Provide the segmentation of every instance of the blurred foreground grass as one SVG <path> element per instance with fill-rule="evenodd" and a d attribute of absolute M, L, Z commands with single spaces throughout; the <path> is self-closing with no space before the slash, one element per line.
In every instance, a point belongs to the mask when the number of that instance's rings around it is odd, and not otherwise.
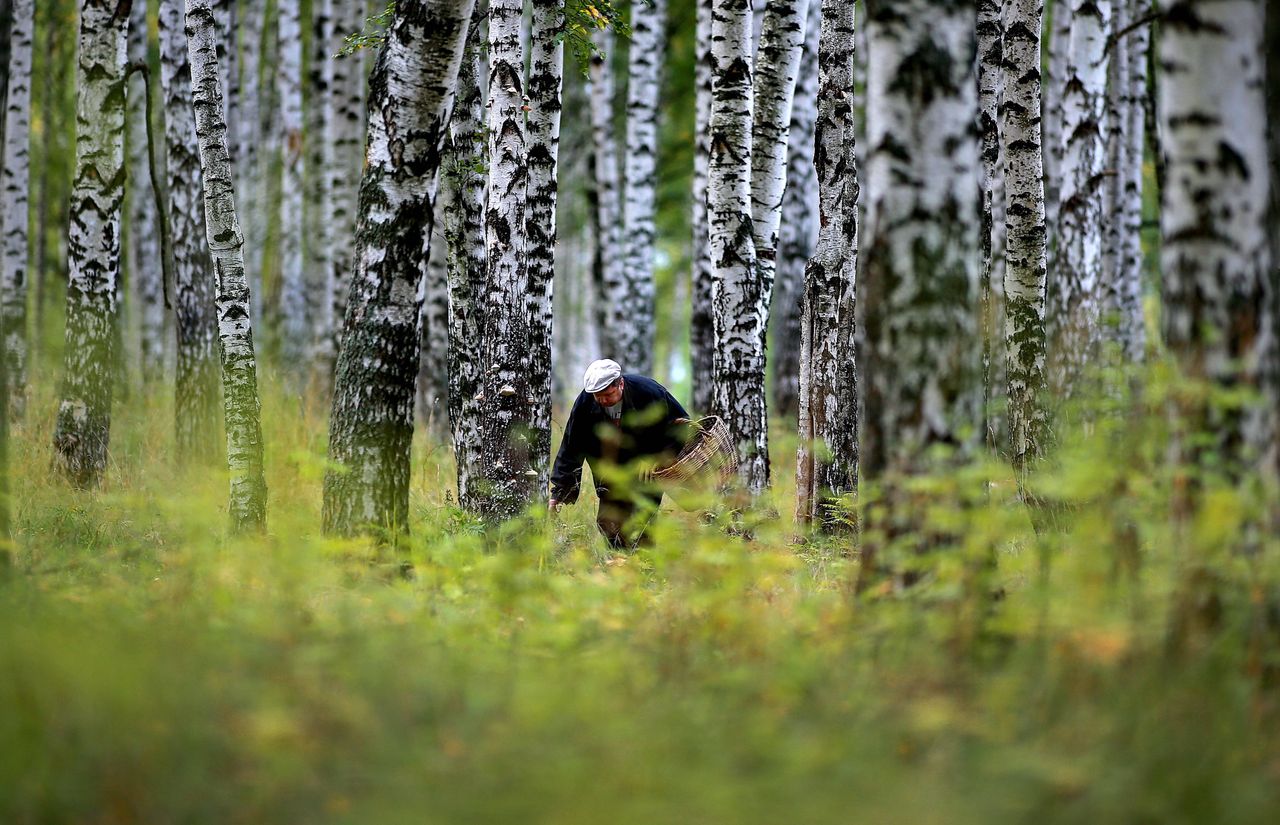
<path fill-rule="evenodd" d="M 318 536 L 325 422 L 275 390 L 264 406 L 271 499 L 269 536 L 235 539 L 225 533 L 225 476 L 218 470 L 180 470 L 171 459 L 171 409 L 162 395 L 117 405 L 108 482 L 97 494 L 74 492 L 49 474 L 50 388 L 40 386 L 13 446 L 17 540 L 8 582 L 0 583 L 0 822 L 701 823 L 1271 822 L 1279 808 L 1280 545 L 1248 527 L 1261 511 L 1258 491 L 1204 478 L 1203 507 L 1190 519 L 1172 522 L 1159 416 L 1113 416 L 1064 449 L 1058 471 L 1038 482 L 1045 494 L 1070 505 L 1070 533 L 1037 539 L 1000 466 L 976 466 L 916 483 L 917 516 L 955 540 L 926 556 L 888 553 L 891 566 L 919 568 L 921 582 L 903 590 L 888 578 L 859 598 L 851 595 L 857 555 L 844 542 L 791 543 L 791 438 L 775 439 L 776 517 L 762 519 L 754 543 L 728 536 L 679 511 L 663 513 L 650 548 L 612 557 L 593 530 L 594 501 L 571 507 L 557 523 L 537 515 L 487 534 L 449 506 L 450 451 L 420 439 L 414 458 L 412 580 L 397 576 L 397 560 L 367 544 Z"/>

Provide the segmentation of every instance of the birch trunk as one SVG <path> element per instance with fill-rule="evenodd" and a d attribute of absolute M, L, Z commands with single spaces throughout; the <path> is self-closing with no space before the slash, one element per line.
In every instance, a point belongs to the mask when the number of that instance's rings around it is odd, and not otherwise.
<path fill-rule="evenodd" d="M 998 111 L 1004 80 L 1001 69 L 1002 63 L 1003 35 L 1001 17 L 1001 0 L 977 0 L 977 41 L 978 123 L 980 139 L 981 185 L 980 237 L 981 266 L 979 285 L 979 299 L 982 347 L 982 382 L 981 427 L 987 444 L 994 451 L 998 446 L 997 423 L 993 402 L 995 396 L 992 369 L 994 359 L 999 357 L 998 351 L 993 355 L 997 306 L 993 299 L 993 279 L 995 271 L 996 200 L 999 176 L 1000 149 Z"/>
<path fill-rule="evenodd" d="M 130 273 L 128 280 L 139 320 L 140 359 L 143 380 L 148 384 L 155 384 L 164 377 L 165 333 L 163 294 L 162 250 L 158 232 L 156 206 L 150 176 L 151 151 L 148 141 L 147 100 L 148 84 L 143 76 L 138 76 L 129 90 L 127 143 L 128 157 L 128 184 L 126 194 L 128 209 L 127 259 Z M 147 1 L 134 0 L 129 23 L 128 57 L 131 64 L 148 63 Z"/>
<path fill-rule="evenodd" d="M 691 222 L 693 234 L 691 253 L 692 304 L 690 320 L 690 341 L 692 392 L 692 408 L 700 413 L 712 410 L 713 365 L 715 348 L 712 296 L 714 275 L 710 254 L 707 208 L 707 186 L 711 141 L 710 125 L 713 59 L 711 45 L 711 27 L 713 0 L 696 0 L 696 30 L 694 78 L 695 88 L 695 135 Z"/>
<path fill-rule="evenodd" d="M 245 254 L 253 304 L 251 310 L 254 318 L 263 319 L 264 292 L 263 278 L 266 237 L 266 187 L 262 146 L 264 134 L 263 123 L 262 67 L 264 31 L 266 24 L 266 0 L 243 0 L 242 12 L 244 39 L 240 56 L 239 90 L 235 97 L 239 111 L 233 126 L 236 165 L 244 171 L 239 177 L 240 210 L 246 243 Z"/>
<path fill-rule="evenodd" d="M 128 0 L 85 0 L 81 7 L 78 45 L 76 167 L 71 199 L 64 374 L 54 435 L 55 463 L 70 482 L 82 489 L 98 485 L 105 470 L 109 442 L 118 279 L 120 275 L 120 230 L 124 188 L 124 143 Z"/>
<path fill-rule="evenodd" d="M 358 185 L 364 160 L 364 128 L 365 76 L 362 50 L 344 57 L 333 59 L 326 129 L 327 159 L 328 235 L 333 241 L 331 252 L 331 308 L 325 313 L 328 331 L 322 346 L 323 374 L 332 374 L 335 365 L 352 277 L 355 267 L 353 254 L 358 202 Z M 337 2 L 333 6 L 335 40 L 360 29 L 362 18 L 359 3 Z"/>
<path fill-rule="evenodd" d="M 264 530 L 266 519 L 266 488 L 249 289 L 244 262 L 242 236 L 236 214 L 233 173 L 227 146 L 227 133 L 218 60 L 218 36 L 209 0 L 186 0 L 195 119 L 202 173 L 206 236 L 216 275 L 216 309 L 221 352 L 227 463 L 230 476 L 229 514 L 233 531 Z"/>
<path fill-rule="evenodd" d="M 442 164 L 439 209 L 448 250 L 449 330 L 448 358 L 449 390 L 449 416 L 454 448 L 459 505 L 471 513 L 479 512 L 482 499 L 479 491 L 481 427 L 485 408 L 481 400 L 483 367 L 484 301 L 486 258 L 483 217 L 485 185 L 484 167 L 483 102 L 479 81 L 485 44 L 480 33 L 484 13 L 482 5 L 473 13 L 458 77 L 456 98 Z"/>
<path fill-rule="evenodd" d="M 564 0 L 533 0 L 530 67 L 528 93 L 530 111 L 527 118 L 528 142 L 528 209 L 526 225 L 528 240 L 528 327 L 530 331 L 528 358 L 533 440 L 532 465 L 537 475 L 537 490 L 548 490 L 551 441 L 553 291 L 557 234 L 556 221 L 562 85 L 563 81 L 563 44 L 559 37 L 564 27 Z M 648 258 L 652 259 L 652 173 L 651 169 L 649 222 L 650 246 Z M 656 128 L 653 132 L 651 162 L 656 154 Z M 656 104 L 656 77 L 652 95 Z M 652 316 L 652 301 L 647 305 Z"/>
<path fill-rule="evenodd" d="M 622 303 L 625 292 L 623 248 L 623 217 L 620 192 L 619 168 L 614 128 L 613 105 L 615 90 L 610 58 L 614 47 L 614 33 L 610 30 L 600 30 L 592 34 L 598 52 L 592 56 L 590 68 L 592 93 L 591 118 L 595 141 L 595 176 L 597 187 L 597 216 L 599 255 L 597 282 L 601 285 L 600 306 L 605 319 L 601 330 L 606 357 L 620 357 L 622 344 L 628 337 L 625 328 L 627 324 Z M 623 369 L 631 369 L 624 361 Z"/>
<path fill-rule="evenodd" d="M 1042 129 L 1044 165 L 1047 244 L 1051 257 L 1058 245 L 1058 220 L 1063 171 L 1065 142 L 1064 125 L 1064 91 L 1068 77 L 1068 63 L 1072 22 L 1072 7 L 1076 0 L 1052 0 L 1049 43 L 1048 80 L 1043 93 L 1043 124 Z"/>
<path fill-rule="evenodd" d="M 1098 338 L 1098 293 L 1103 261 L 1104 186 L 1106 167 L 1106 83 L 1108 67 L 1107 40 L 1112 29 L 1112 0 L 1073 0 L 1070 43 L 1063 89 L 1063 159 L 1061 201 L 1059 208 L 1059 244 L 1048 288 L 1049 382 L 1056 398 L 1066 399 L 1079 392 L 1084 370 L 1096 355 Z"/>
<path fill-rule="evenodd" d="M 410 443 L 412 439 L 414 379 L 417 374 L 424 233 L 431 229 L 433 188 L 451 95 L 458 72 L 473 0 L 400 0 L 370 82 L 367 162 L 361 182 L 355 270 L 346 312 L 329 429 L 330 459 L 341 468 L 326 473 L 323 514 L 325 532 L 347 534 L 370 529 L 404 530 L 407 526 Z"/>
<path fill-rule="evenodd" d="M 312 42 L 307 76 L 308 92 L 305 111 L 306 189 L 304 243 L 306 266 L 304 273 L 307 383 L 321 398 L 328 399 L 330 387 L 327 353 L 332 331 L 332 251 L 342 239 L 332 234 L 328 219 L 332 210 L 328 188 L 330 178 L 328 160 L 331 150 L 327 143 L 327 123 L 333 116 L 329 89 L 333 78 L 334 56 L 341 46 L 334 34 L 332 15 L 333 0 L 313 0 L 311 12 Z"/>
<path fill-rule="evenodd" d="M 448 360 L 448 299 L 447 249 L 441 225 L 437 224 L 433 230 L 430 241 L 420 324 L 422 330 L 416 398 L 417 421 L 424 425 L 430 438 L 434 440 L 442 440 L 447 430 Z"/>
<path fill-rule="evenodd" d="M 276 77 L 279 105 L 282 176 L 281 181 L 279 239 L 280 255 L 281 358 L 286 370 L 296 379 L 308 352 L 307 287 L 304 278 L 303 213 L 306 157 L 303 138 L 302 64 L 303 48 L 299 0 L 279 0 L 277 11 L 279 58 Z"/>
<path fill-rule="evenodd" d="M 215 456 L 218 425 L 216 417 L 217 378 L 214 348 L 216 320 L 212 309 L 215 295 L 213 271 L 204 237 L 203 194 L 194 113 L 183 0 L 160 0 L 161 79 L 164 92 L 168 199 L 167 210 L 171 233 L 174 270 L 173 297 L 176 338 L 176 389 L 175 412 L 177 453 L 181 461 L 210 461 Z"/>
<path fill-rule="evenodd" d="M 852 88 L 856 45 L 853 3 L 825 0 L 822 10 L 815 152 L 820 194 L 821 226 L 814 255 L 805 273 L 800 366 L 799 419 L 800 444 L 797 465 L 797 521 L 806 525 L 816 522 L 825 529 L 835 529 L 843 521 L 837 505 L 839 497 L 856 491 L 858 479 L 857 365 L 855 359 L 855 284 L 859 193 L 855 151 L 856 143 Z"/>
<path fill-rule="evenodd" d="M 821 23 L 821 0 L 808 0 L 804 47 L 793 104 L 788 149 L 787 176 L 779 234 L 776 282 L 771 320 L 773 330 L 771 348 L 774 354 L 773 403 L 775 416 L 790 417 L 798 413 L 801 334 L 801 311 L 807 262 L 814 252 L 817 237 L 818 181 L 814 171 L 814 139 L 819 75 L 818 54 Z"/>
<path fill-rule="evenodd" d="M 868 437 L 861 442 L 862 467 L 868 474 L 918 469 L 931 445 L 969 446 L 976 423 L 981 395 L 979 380 L 980 347 L 977 306 L 979 273 L 978 146 L 972 130 L 977 111 L 975 72 L 975 6 L 936 0 L 909 0 L 869 7 L 868 167 L 867 340 L 866 374 L 875 396 L 868 400 Z"/>
<path fill-rule="evenodd" d="M 1046 415 L 1041 400 L 1044 391 L 1045 347 L 1046 224 L 1042 142 L 1040 65 L 1043 0 L 1005 0 L 1003 9 L 1005 94 L 1000 110 L 1002 146 L 1005 160 L 1005 178 L 1007 239 L 1005 283 L 1005 339 L 1006 385 L 1010 461 L 1019 472 L 1043 454 L 1046 440 Z"/>
<path fill-rule="evenodd" d="M 665 52 L 666 0 L 650 0 L 649 4 L 633 3 L 632 8 L 632 33 L 629 54 L 623 216 L 625 230 L 624 253 L 624 291 L 618 308 L 624 321 L 617 357 L 627 370 L 649 375 L 653 372 L 654 326 L 654 255 L 660 79 Z"/>
<path fill-rule="evenodd" d="M 711 152 L 708 176 L 708 212 L 710 251 L 714 269 L 713 294 L 715 345 L 712 410 L 723 417 L 742 455 L 740 466 L 741 479 L 752 495 L 762 493 L 770 481 L 764 385 L 763 318 L 759 311 L 763 288 L 757 273 L 751 207 L 752 112 L 751 3 L 738 0 L 714 0 L 712 20 L 713 83 L 711 117 Z"/>
<path fill-rule="evenodd" d="M 526 263 L 526 190 L 528 175 L 525 154 L 527 144 L 524 126 L 522 70 L 524 62 L 520 38 L 522 3 L 518 0 L 489 0 L 488 166 L 490 174 L 486 208 L 485 239 L 488 257 L 485 299 L 484 364 L 489 365 L 481 377 L 486 411 L 480 444 L 484 489 L 481 494 L 480 513 L 492 519 L 512 518 L 534 499 L 538 472 L 533 467 L 533 454 L 538 441 L 532 432 L 534 399 L 527 372 L 525 354 L 530 342 L 544 331 L 529 329 L 527 314 L 522 311 L 529 281 Z"/>
<path fill-rule="evenodd" d="M 9 399 L 0 414 L 21 418 L 25 413 L 28 352 L 26 303 L 29 245 L 30 114 L 34 9 L 33 0 L 13 0 L 10 8 L 9 53 L 4 114 L 0 183 L 0 227 L 3 233 L 0 293 L 0 352 L 6 364 Z"/>
<path fill-rule="evenodd" d="M 1160 121 L 1168 174 L 1161 213 L 1163 292 L 1163 332 L 1166 344 L 1187 376 L 1225 388 L 1262 388 L 1262 345 L 1269 333 L 1266 311 L 1272 273 L 1268 234 L 1269 183 L 1264 85 L 1263 3 L 1253 0 L 1199 3 L 1182 1 L 1167 4 L 1160 39 L 1161 92 Z M 1187 402 L 1188 426 L 1201 437 L 1209 437 L 1230 471 L 1240 471 L 1240 462 L 1255 459 L 1273 446 L 1272 415 L 1261 403 L 1242 409 L 1226 409 L 1203 402 Z M 1185 458 L 1194 449 L 1183 444 Z"/>

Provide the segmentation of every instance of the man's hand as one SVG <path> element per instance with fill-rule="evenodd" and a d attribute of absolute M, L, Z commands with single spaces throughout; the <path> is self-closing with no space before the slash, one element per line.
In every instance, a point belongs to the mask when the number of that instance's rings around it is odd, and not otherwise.
<path fill-rule="evenodd" d="M 550 512 L 555 513 L 563 506 L 562 502 L 553 498 L 548 501 L 548 508 Z"/>

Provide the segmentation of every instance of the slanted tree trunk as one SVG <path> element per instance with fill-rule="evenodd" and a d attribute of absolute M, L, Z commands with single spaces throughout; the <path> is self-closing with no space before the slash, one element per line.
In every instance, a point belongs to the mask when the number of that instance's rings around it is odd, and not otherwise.
<path fill-rule="evenodd" d="M 771 320 L 772 327 L 771 348 L 773 354 L 773 406 L 775 416 L 790 417 L 798 413 L 801 336 L 801 310 L 807 262 L 814 252 L 817 237 L 818 179 L 814 172 L 814 136 L 817 113 L 819 36 L 821 25 L 821 0 L 806 0 L 808 6 L 803 53 L 793 102 L 788 150 L 787 178 L 779 232 L 777 268 Z"/>
<path fill-rule="evenodd" d="M 996 431 L 998 417 L 994 415 L 993 400 L 998 393 L 993 390 L 993 360 L 999 357 L 998 349 L 993 355 L 997 307 L 993 299 L 992 276 L 996 269 L 994 241 L 997 227 L 995 217 L 1000 155 L 998 108 L 1003 89 L 1002 59 L 1003 37 L 1001 17 L 1001 0 L 978 0 L 977 31 L 978 63 L 977 67 L 981 176 L 980 248 L 981 260 L 979 299 L 982 346 L 982 396 L 981 411 L 982 431 L 989 449 L 997 450 L 998 439 Z"/>
<path fill-rule="evenodd" d="M 263 530 L 266 522 L 266 488 L 249 289 L 244 262 L 242 236 L 236 214 L 233 175 L 227 144 L 227 134 L 217 53 L 219 41 L 209 0 L 186 0 L 196 132 L 198 137 L 206 221 L 206 235 L 216 274 L 216 309 L 222 361 L 222 379 L 228 467 L 230 476 L 229 513 L 233 531 Z"/>
<path fill-rule="evenodd" d="M 27 299 L 27 268 L 29 249 L 28 215 L 30 166 L 30 115 L 34 5 L 33 0 L 14 0 L 10 6 L 11 24 L 8 34 L 9 58 L 7 62 L 6 102 L 3 111 L 2 169 L 0 173 L 0 228 L 3 232 L 0 297 L 0 353 L 7 365 L 9 401 L 0 414 L 21 418 L 25 413 L 28 352 L 26 303 Z"/>
<path fill-rule="evenodd" d="M 801 335 L 799 414 L 800 444 L 797 465 L 797 521 L 834 530 L 842 521 L 837 498 L 857 490 L 858 475 L 857 398 L 857 365 L 855 359 L 855 277 L 857 260 L 858 194 L 852 85 L 855 54 L 854 6 L 841 0 L 824 0 L 822 9 L 815 151 L 814 156 L 819 179 L 821 226 L 815 252 L 805 273 L 804 308 Z"/>
<path fill-rule="evenodd" d="M 181 461 L 211 461 L 215 455 L 218 424 L 216 419 L 217 377 L 214 347 L 217 323 L 213 312 L 215 285 L 208 248 L 204 241 L 203 191 L 196 133 L 183 0 L 160 0 L 161 79 L 164 92 L 168 196 L 167 213 L 170 224 L 174 270 L 173 297 L 176 338 L 176 394 L 175 411 L 177 455 Z"/>
<path fill-rule="evenodd" d="M 598 51 L 592 57 L 590 66 L 591 88 L 591 118 L 595 141 L 595 178 L 597 186 L 598 266 L 597 282 L 600 286 L 600 307 L 604 321 L 602 325 L 602 357 L 620 358 L 622 343 L 627 337 L 625 327 L 630 321 L 625 317 L 622 303 L 624 294 L 623 217 L 620 193 L 621 184 L 614 127 L 613 106 L 615 91 L 611 62 L 614 40 L 613 30 L 604 29 L 593 32 L 593 40 Z M 631 368 L 623 363 L 624 370 Z"/>
<path fill-rule="evenodd" d="M 1168 173 L 1161 212 L 1163 293 L 1163 336 L 1186 376 L 1225 388 L 1262 388 L 1262 348 L 1268 332 L 1267 301 L 1272 270 L 1267 222 L 1270 191 L 1264 87 L 1264 4 L 1256 0 L 1234 0 L 1212 3 L 1178 0 L 1166 4 L 1160 39 L 1161 92 L 1160 121 Z M 1214 444 L 1214 454 L 1228 472 L 1239 472 L 1272 447 L 1274 419 L 1263 403 L 1251 403 L 1246 409 L 1231 409 L 1204 401 L 1184 400 L 1185 428 Z M 1203 448 L 1183 440 L 1182 458 L 1194 458 Z"/>
<path fill-rule="evenodd" d="M 751 493 L 760 494 L 769 483 L 764 377 L 762 286 L 757 273 L 751 207 L 752 112 L 751 5 L 740 0 L 714 0 L 712 25 L 713 89 L 711 115 L 711 153 L 708 177 L 708 216 L 713 276 L 715 350 L 712 409 L 723 417 L 742 455 L 741 479 Z"/>
<path fill-rule="evenodd" d="M 980 402 L 978 313 L 978 147 L 971 128 L 977 113 L 977 87 L 974 76 L 975 6 L 938 0 L 907 0 L 868 8 L 870 84 L 868 94 L 868 236 L 865 253 L 868 296 L 866 376 L 873 385 L 877 404 L 868 403 L 868 428 L 875 438 L 862 441 L 862 466 L 867 474 L 917 470 L 932 445 L 969 446 Z M 943 171 L 937 167 L 940 158 L 948 159 Z"/>
<path fill-rule="evenodd" d="M 458 75 L 456 96 L 442 163 L 439 206 L 448 253 L 449 325 L 448 364 L 449 383 L 449 418 L 453 439 L 459 505 L 471 513 L 480 512 L 480 441 L 485 406 L 481 398 L 482 390 L 486 263 L 484 228 L 484 106 L 479 81 L 485 44 L 481 36 L 484 5 L 478 7 L 472 16 L 466 48 Z"/>
<path fill-rule="evenodd" d="M 280 205 L 280 276 L 281 358 L 287 372 L 291 372 L 295 381 L 300 375 L 308 352 L 307 287 L 304 274 L 303 216 L 306 155 L 304 149 L 302 83 L 303 48 L 299 0 L 280 0 L 277 9 L 279 61 L 276 77 L 279 100 L 279 119 L 282 171 Z"/>
<path fill-rule="evenodd" d="M 1005 344 L 1009 458 L 1020 472 L 1043 453 L 1047 436 L 1045 411 L 1041 399 L 1044 391 L 1046 250 L 1045 195 L 1040 107 L 1041 99 L 1040 65 L 1043 0 L 1005 0 L 1003 15 L 1004 41 L 1003 62 L 1006 84 L 1000 109 L 1001 123 L 1000 137 L 1005 160 L 1005 178 L 1007 239 L 1005 283 Z"/>
<path fill-rule="evenodd" d="M 660 74 L 665 52 L 666 0 L 652 0 L 647 4 L 632 4 L 632 33 L 629 54 L 623 211 L 624 237 L 624 288 L 618 308 L 626 323 L 622 325 L 617 358 L 627 370 L 648 374 L 653 371 L 654 325 L 654 259 Z"/>
<path fill-rule="evenodd" d="M 82 489 L 98 485 L 105 470 L 110 432 L 113 350 L 117 309 L 117 284 L 120 274 L 120 230 L 124 188 L 124 142 L 127 35 L 129 0 L 87 0 L 82 4 L 78 45 L 76 171 L 71 199 L 69 239 L 70 270 L 67 298 L 64 374 L 54 435 L 55 463 L 70 482 Z"/>
<path fill-rule="evenodd" d="M 712 408 L 714 346 L 713 269 L 710 254 L 707 208 L 707 183 L 711 146 L 710 122 L 713 60 L 711 46 L 711 20 L 714 0 L 696 0 L 695 85 L 695 135 L 691 225 L 693 237 L 691 251 L 692 305 L 690 319 L 690 345 L 692 384 L 692 408 L 700 412 L 709 412 Z"/>
<path fill-rule="evenodd" d="M 126 194 L 128 209 L 127 259 L 130 274 L 128 279 L 139 322 L 139 348 L 142 376 L 145 383 L 154 384 L 163 378 L 165 356 L 162 250 L 158 231 L 156 205 L 150 178 L 150 157 L 147 96 L 149 85 L 144 77 L 139 76 L 129 89 L 127 139 L 128 163 L 128 184 Z M 148 64 L 147 3 L 143 0 L 134 0 L 129 23 L 128 57 L 130 64 Z"/>
<path fill-rule="evenodd" d="M 325 477 L 323 520 L 325 532 L 347 534 L 372 528 L 398 531 L 407 528 L 410 442 L 412 438 L 414 381 L 418 367 L 424 234 L 431 228 L 433 189 L 451 94 L 457 76 L 473 0 L 399 0 L 370 84 L 367 162 L 361 183 L 355 271 L 348 302 L 330 421 L 330 459 L 338 466 Z"/>
<path fill-rule="evenodd" d="M 526 191 L 528 172 L 525 155 L 527 143 L 524 126 L 522 69 L 524 62 L 520 37 L 522 0 L 489 0 L 489 61 L 488 120 L 489 186 L 487 195 L 485 235 L 488 260 L 485 299 L 484 370 L 481 381 L 486 413 L 482 426 L 481 459 L 484 487 L 481 496 L 481 513 L 492 519 L 512 518 L 534 499 L 537 476 L 531 457 L 538 441 L 532 433 L 532 407 L 535 403 L 524 359 L 529 346 L 550 330 L 530 329 L 523 303 L 529 287 L 526 263 Z"/>
<path fill-rule="evenodd" d="M 560 37 L 564 23 L 564 0 L 533 0 L 530 67 L 528 93 L 530 110 L 527 119 L 528 141 L 528 209 L 526 220 L 528 243 L 528 323 L 531 334 L 528 351 L 528 365 L 534 445 L 531 465 L 537 474 L 537 489 L 544 492 L 548 489 L 551 436 L 553 285 L 555 272 L 557 185 L 563 70 L 563 43 Z M 649 223 L 650 244 L 648 258 L 652 261 L 652 173 L 651 169 Z M 652 136 L 652 152 L 656 155 L 656 128 Z M 655 105 L 657 93 L 655 77 L 653 92 Z M 651 319 L 653 306 L 651 300 L 648 304 Z"/>
<path fill-rule="evenodd" d="M 1102 234 L 1106 163 L 1105 107 L 1108 59 L 1107 44 L 1112 18 L 1112 0 L 1073 0 L 1070 42 L 1062 94 L 1064 146 L 1061 199 L 1059 207 L 1059 245 L 1048 286 L 1049 384 L 1057 398 L 1069 398 L 1079 391 L 1084 372 L 1098 350 L 1098 292 L 1103 260 Z"/>

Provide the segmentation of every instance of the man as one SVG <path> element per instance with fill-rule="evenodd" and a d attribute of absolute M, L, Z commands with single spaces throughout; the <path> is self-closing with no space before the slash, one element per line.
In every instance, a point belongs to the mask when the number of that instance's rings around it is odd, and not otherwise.
<path fill-rule="evenodd" d="M 661 501 L 661 491 L 643 482 L 642 474 L 666 458 L 674 458 L 683 444 L 681 425 L 689 422 L 687 411 L 660 383 L 641 375 L 625 374 L 614 360 L 604 359 L 593 362 L 584 373 L 584 389 L 576 399 L 569 416 L 551 476 L 550 508 L 554 511 L 562 505 L 578 500 L 583 460 L 590 466 L 600 500 L 597 521 L 600 530 L 614 547 L 623 547 L 643 538 L 644 524 Z"/>

